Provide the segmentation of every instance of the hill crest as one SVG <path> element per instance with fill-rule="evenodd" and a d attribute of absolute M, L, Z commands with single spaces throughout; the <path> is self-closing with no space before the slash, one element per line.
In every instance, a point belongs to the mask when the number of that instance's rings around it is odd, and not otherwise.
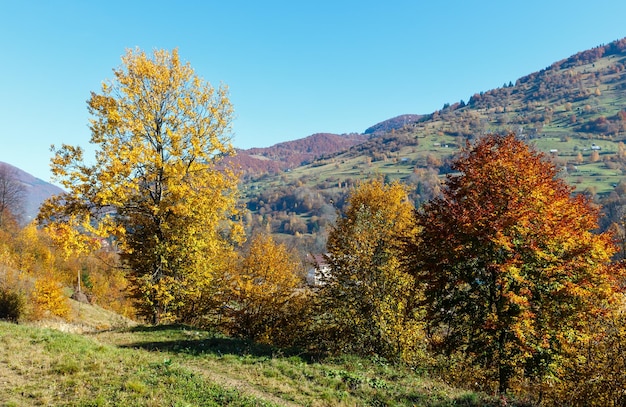
<path fill-rule="evenodd" d="M 344 151 L 369 139 L 368 135 L 354 133 L 341 135 L 330 133 L 317 133 L 304 138 L 280 143 L 268 147 L 237 150 L 237 155 L 227 159 L 230 165 L 241 172 L 245 176 L 256 176 L 265 173 L 277 173 L 307 164 L 318 158 Z"/>
<path fill-rule="evenodd" d="M 333 222 L 337 209 L 341 209 L 347 195 L 358 182 L 375 177 L 383 177 L 389 181 L 397 180 L 407 185 L 411 199 L 417 206 L 441 193 L 441 181 L 451 170 L 451 159 L 469 141 L 489 133 L 505 134 L 513 132 L 554 161 L 564 178 L 576 191 L 597 199 L 605 208 L 609 203 L 600 199 L 617 199 L 626 195 L 626 146 L 626 38 L 579 53 L 554 63 L 542 70 L 522 77 L 502 87 L 476 93 L 466 102 L 446 103 L 441 109 L 423 116 L 408 116 L 405 124 L 403 114 L 385 122 L 403 124 L 388 131 L 376 131 L 386 126 L 375 125 L 368 129 L 370 137 L 362 143 L 272 176 L 250 177 L 242 184 L 247 206 L 258 217 L 252 216 L 248 229 L 265 227 L 287 239 L 287 235 L 293 235 L 294 245 L 306 246 L 308 251 L 324 251 L 323 229 Z M 605 229 L 616 218 L 604 215 L 600 227 Z"/>

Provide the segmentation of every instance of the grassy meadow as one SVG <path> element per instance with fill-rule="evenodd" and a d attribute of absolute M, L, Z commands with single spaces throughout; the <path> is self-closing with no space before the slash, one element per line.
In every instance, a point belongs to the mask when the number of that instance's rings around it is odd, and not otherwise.
<path fill-rule="evenodd" d="M 5 406 L 399 406 L 466 406 L 499 405 L 499 401 L 485 395 L 452 388 L 439 380 L 431 379 L 425 373 L 391 365 L 379 360 L 369 360 L 347 356 L 336 359 L 316 360 L 310 357 L 182 326 L 136 327 L 81 333 L 65 333 L 54 329 L 0 322 L 0 405 Z"/>

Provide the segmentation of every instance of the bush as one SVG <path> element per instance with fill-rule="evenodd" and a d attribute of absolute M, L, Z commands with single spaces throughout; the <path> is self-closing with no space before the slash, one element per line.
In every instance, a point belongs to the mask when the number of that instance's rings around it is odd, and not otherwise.
<path fill-rule="evenodd" d="M 0 288 L 0 319 L 7 320 L 13 322 L 17 322 L 23 316 L 25 303 L 23 297 L 20 293 L 11 291 L 5 288 Z"/>
<path fill-rule="evenodd" d="M 70 312 L 70 306 L 67 297 L 64 295 L 62 287 L 51 275 L 40 277 L 35 283 L 35 287 L 32 295 L 34 304 L 36 309 L 35 313 L 38 317 L 42 317 L 49 313 L 50 314 L 61 317 L 68 317 Z"/>

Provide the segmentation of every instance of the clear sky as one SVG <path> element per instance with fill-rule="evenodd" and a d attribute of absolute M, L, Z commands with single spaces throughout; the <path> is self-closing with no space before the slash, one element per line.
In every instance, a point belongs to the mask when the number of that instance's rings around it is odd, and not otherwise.
<path fill-rule="evenodd" d="M 110 79 L 126 48 L 139 47 L 149 52 L 156 48 L 178 48 L 182 59 L 191 63 L 197 74 L 214 85 L 227 84 L 236 115 L 233 125 L 233 143 L 237 148 L 264 147 L 321 132 L 344 133 L 357 132 L 386 119 L 405 113 L 425 114 L 473 95 L 506 84 L 577 52 L 626 37 L 626 1 L 620 0 L 435 1 L 304 0 L 274 1 L 185 1 L 93 0 L 59 1 L 0 0 L 0 159 L 49 182 L 50 144 L 89 145 L 88 115 L 85 103 L 92 91 L 99 91 L 102 81 Z"/>

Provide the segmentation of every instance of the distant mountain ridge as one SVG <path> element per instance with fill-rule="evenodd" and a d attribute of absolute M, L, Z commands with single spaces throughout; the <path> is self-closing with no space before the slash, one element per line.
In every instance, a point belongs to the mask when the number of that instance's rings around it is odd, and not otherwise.
<path fill-rule="evenodd" d="M 306 251 L 324 251 L 324 229 L 333 222 L 337 210 L 342 208 L 351 189 L 361 181 L 382 176 L 387 181 L 399 181 L 407 186 L 410 198 L 417 206 L 441 194 L 441 182 L 452 170 L 452 157 L 474 140 L 486 134 L 506 134 L 512 132 L 553 161 L 560 171 L 560 176 L 577 191 L 597 200 L 605 208 L 600 227 L 604 230 L 626 210 L 626 38 L 595 48 L 583 51 L 494 89 L 479 90 L 464 101 L 445 103 L 441 109 L 425 115 L 400 115 L 382 122 L 365 130 L 366 141 L 329 155 L 317 157 L 312 162 L 269 176 L 250 177 L 242 182 L 246 205 L 252 213 L 246 226 L 250 230 L 257 228 L 275 233 Z"/>
<path fill-rule="evenodd" d="M 363 134 L 372 134 L 385 133 L 400 129 L 410 124 L 417 123 L 426 116 L 422 115 L 412 114 L 403 114 L 379 123 L 366 129 Z"/>
<path fill-rule="evenodd" d="M 47 199 L 52 196 L 64 193 L 63 189 L 33 176 L 23 170 L 8 163 L 0 162 L 0 164 L 6 165 L 13 170 L 17 180 L 25 187 L 25 197 L 23 210 L 26 222 L 29 222 L 37 216 L 41 204 Z"/>
<path fill-rule="evenodd" d="M 232 167 L 239 170 L 245 176 L 258 176 L 264 173 L 277 173 L 311 163 L 312 161 L 345 151 L 353 147 L 366 142 L 372 138 L 382 134 L 401 129 L 407 126 L 418 122 L 428 116 L 414 114 L 403 114 L 381 122 L 369 127 L 362 133 L 337 134 L 331 133 L 317 133 L 300 139 L 279 143 L 269 147 L 244 149 L 238 149 L 236 157 L 229 157 L 228 161 Z"/>
<path fill-rule="evenodd" d="M 256 176 L 265 173 L 276 173 L 310 163 L 314 160 L 324 156 L 347 150 L 351 147 L 362 143 L 368 140 L 370 136 L 363 134 L 354 133 L 341 135 L 329 133 L 317 133 L 304 138 L 280 143 L 264 148 L 255 148 L 238 150 L 236 156 L 227 159 L 230 165 L 244 175 Z"/>

